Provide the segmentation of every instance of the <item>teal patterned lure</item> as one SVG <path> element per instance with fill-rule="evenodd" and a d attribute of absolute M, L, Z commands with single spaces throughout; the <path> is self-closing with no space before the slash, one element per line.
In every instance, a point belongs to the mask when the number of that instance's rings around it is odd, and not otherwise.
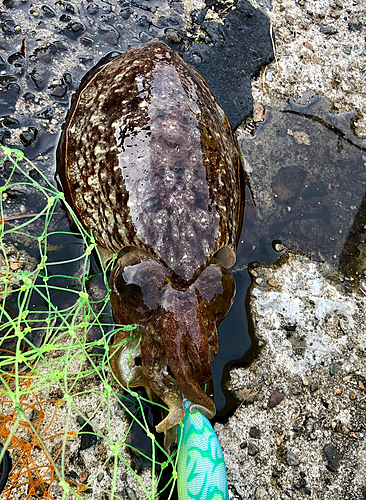
<path fill-rule="evenodd" d="M 185 415 L 182 421 L 184 427 L 178 424 L 178 443 L 181 443 L 179 452 L 178 463 L 178 494 L 179 500 L 228 500 L 229 498 L 226 472 L 224 459 L 220 443 L 212 426 L 207 418 L 199 411 L 191 411 L 194 407 L 190 401 L 185 400 L 183 404 L 185 411 Z"/>

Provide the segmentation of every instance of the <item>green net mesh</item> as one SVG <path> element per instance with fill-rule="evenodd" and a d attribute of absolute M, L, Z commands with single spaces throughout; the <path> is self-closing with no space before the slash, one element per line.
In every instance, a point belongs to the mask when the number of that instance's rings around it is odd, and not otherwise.
<path fill-rule="evenodd" d="M 163 489 L 165 498 L 171 498 L 176 478 L 176 454 L 170 457 L 152 433 L 150 405 L 138 392 L 120 388 L 109 367 L 109 344 L 117 329 L 110 312 L 107 271 L 98 266 L 98 254 L 92 251 L 97 247 L 93 237 L 82 227 L 65 202 L 63 195 L 22 152 L 0 146 L 0 168 L 3 179 L 0 196 L 0 441 L 9 451 L 12 461 L 10 474 L 2 498 L 43 499 L 80 498 L 111 499 L 156 498 Z M 68 228 L 60 201 L 64 202 L 76 229 L 75 233 Z M 137 437 L 146 434 L 150 441 L 148 450 L 138 449 Z M 132 325 L 123 327 L 132 339 L 139 336 L 138 328 Z M 162 483 L 162 472 L 169 465 L 172 472 Z M 32 209 L 26 208 L 21 202 L 23 198 L 31 201 Z"/>

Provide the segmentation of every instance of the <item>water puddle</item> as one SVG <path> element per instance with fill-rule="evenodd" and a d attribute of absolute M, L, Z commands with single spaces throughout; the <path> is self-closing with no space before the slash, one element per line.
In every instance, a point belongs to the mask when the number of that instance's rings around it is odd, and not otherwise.
<path fill-rule="evenodd" d="M 268 106 L 265 113 L 265 121 L 258 124 L 258 128 L 254 135 L 239 134 L 240 146 L 247 163 L 256 204 L 256 237 L 270 242 L 279 238 L 289 249 L 302 251 L 315 260 L 329 263 L 336 270 L 348 272 L 358 252 L 351 247 L 357 232 L 365 233 L 361 220 L 364 212 L 366 184 L 366 142 L 355 137 L 351 128 L 351 119 L 357 114 L 337 112 L 325 98 L 316 96 L 304 105 L 293 102 L 276 107 Z M 362 272 L 366 266 L 353 266 L 355 272 Z"/>

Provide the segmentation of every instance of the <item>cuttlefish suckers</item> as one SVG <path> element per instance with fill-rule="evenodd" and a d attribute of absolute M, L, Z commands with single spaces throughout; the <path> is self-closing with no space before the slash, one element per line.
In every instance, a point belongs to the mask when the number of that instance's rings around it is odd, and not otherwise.
<path fill-rule="evenodd" d="M 111 367 L 118 380 L 128 387 L 144 386 L 162 399 L 170 409 L 168 415 L 157 427 L 157 431 L 165 431 L 177 424 L 184 416 L 182 396 L 197 404 L 209 418 L 215 415 L 215 404 L 201 388 L 211 377 L 211 364 L 219 350 L 217 327 L 230 310 L 235 293 L 235 283 L 228 269 L 234 264 L 236 245 L 242 218 L 241 158 L 228 121 L 203 78 L 164 43 L 153 41 L 132 49 L 125 54 L 99 66 L 85 78 L 76 94 L 60 141 L 58 153 L 58 174 L 67 200 L 84 226 L 91 230 L 105 260 L 117 253 L 119 258 L 110 278 L 112 310 L 117 324 L 138 324 L 140 334 L 134 339 L 124 332 L 116 336 L 112 350 Z"/>

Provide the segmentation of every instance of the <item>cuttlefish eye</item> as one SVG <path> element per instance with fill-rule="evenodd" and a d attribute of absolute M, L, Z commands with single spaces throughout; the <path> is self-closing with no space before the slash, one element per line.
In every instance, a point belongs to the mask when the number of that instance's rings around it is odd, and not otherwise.
<path fill-rule="evenodd" d="M 135 323 L 139 321 L 145 321 L 149 319 L 152 312 L 158 308 L 159 304 L 159 294 L 161 290 L 167 282 L 168 274 L 163 265 L 158 261 L 142 250 L 138 249 L 133 249 L 129 252 L 124 254 L 119 260 L 110 277 L 111 293 L 112 306 L 116 321 L 121 324 Z"/>

